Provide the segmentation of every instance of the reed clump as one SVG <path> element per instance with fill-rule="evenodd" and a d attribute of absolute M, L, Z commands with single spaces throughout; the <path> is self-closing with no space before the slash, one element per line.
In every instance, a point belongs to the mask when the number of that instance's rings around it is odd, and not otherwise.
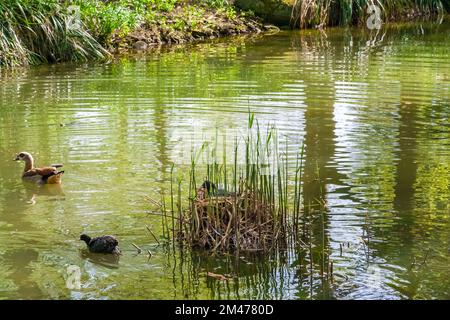
<path fill-rule="evenodd" d="M 303 157 L 303 149 L 302 145 L 295 153 L 295 165 L 289 165 L 288 141 L 280 152 L 276 129 L 272 127 L 262 134 L 258 124 L 255 132 L 249 133 L 240 145 L 236 138 L 233 149 L 234 153 L 231 163 L 227 163 L 227 153 L 223 154 L 222 162 L 218 163 L 216 147 L 210 149 L 202 148 L 201 152 L 208 154 L 212 160 L 203 168 L 198 163 L 198 157 L 192 156 L 189 177 L 189 197 L 187 202 L 183 204 L 182 197 L 181 179 L 178 180 L 178 190 L 175 190 L 173 175 L 171 186 L 169 205 L 162 203 L 164 229 L 179 245 L 208 250 L 213 252 L 236 251 L 261 251 L 277 249 L 286 250 L 293 247 L 299 238 L 299 222 L 302 211 L 301 196 L 301 188 Z M 254 117 L 250 114 L 248 128 L 252 130 Z M 245 148 L 239 154 L 240 147 Z"/>

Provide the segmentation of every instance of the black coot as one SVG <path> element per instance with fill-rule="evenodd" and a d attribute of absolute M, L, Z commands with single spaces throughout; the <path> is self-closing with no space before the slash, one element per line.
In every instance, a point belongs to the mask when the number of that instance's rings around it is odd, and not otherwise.
<path fill-rule="evenodd" d="M 120 254 L 120 250 L 118 246 L 118 240 L 114 236 L 106 235 L 98 237 L 92 238 L 85 234 L 80 235 L 80 239 L 86 243 L 88 248 L 90 252 L 99 253 Z"/>

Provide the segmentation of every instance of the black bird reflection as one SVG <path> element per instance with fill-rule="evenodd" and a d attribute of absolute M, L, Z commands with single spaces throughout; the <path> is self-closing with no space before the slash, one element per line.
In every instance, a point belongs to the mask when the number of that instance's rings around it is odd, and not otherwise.
<path fill-rule="evenodd" d="M 84 260 L 86 260 L 93 263 L 94 264 L 106 267 L 111 269 L 115 269 L 119 268 L 119 265 L 120 255 L 112 254 L 93 253 L 88 250 L 87 248 L 82 248 L 84 249 L 80 249 L 80 257 Z"/>

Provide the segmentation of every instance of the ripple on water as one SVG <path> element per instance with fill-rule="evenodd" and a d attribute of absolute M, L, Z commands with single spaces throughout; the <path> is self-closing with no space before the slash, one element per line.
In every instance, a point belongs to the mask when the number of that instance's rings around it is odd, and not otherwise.
<path fill-rule="evenodd" d="M 197 44 L 186 50 L 172 50 L 152 56 L 130 57 L 108 64 L 62 64 L 25 69 L 0 81 L 0 269 L 4 276 L 0 288 L 8 298 L 68 298 L 75 299 L 154 298 L 189 298 L 304 299 L 309 298 L 372 299 L 447 298 L 450 284 L 444 275 L 448 274 L 450 157 L 450 99 L 448 21 L 437 34 L 432 27 L 422 36 L 413 29 L 387 31 L 383 42 L 355 30 L 328 30 L 328 39 L 313 33 L 284 32 L 236 43 Z M 195 142 L 199 144 L 215 130 L 243 133 L 247 129 L 248 109 L 254 111 L 260 126 L 276 125 L 281 141 L 288 143 L 290 164 L 298 160 L 294 152 L 306 143 L 304 159 L 305 194 L 313 198 L 324 194 L 327 206 L 324 226 L 314 224 L 312 264 L 309 252 L 289 253 L 275 257 L 209 257 L 196 253 L 174 258 L 155 245 L 145 226 L 149 226 L 156 234 L 162 234 L 160 217 L 145 215 L 150 208 L 145 196 L 159 200 L 161 191 L 167 194 L 172 161 L 181 166 L 180 173 L 190 165 L 190 152 L 184 153 L 193 133 L 200 133 Z M 32 151 L 40 165 L 63 161 L 66 170 L 62 191 L 55 194 L 43 189 L 23 185 L 19 179 L 21 168 L 10 160 L 19 149 Z M 78 239 L 80 232 L 117 234 L 125 253 L 114 267 L 80 253 L 82 245 Z M 84 282 L 81 290 L 66 290 L 63 274 L 69 264 L 81 267 Z M 327 252 L 334 264 L 335 279 L 332 285 L 320 277 L 322 252 Z M 207 271 L 237 274 L 227 288 L 205 276 Z M 132 242 L 155 253 L 150 262 L 145 255 L 136 255 Z M 314 179 L 318 169 L 321 179 Z M 322 240 L 328 248 L 322 251 Z"/>

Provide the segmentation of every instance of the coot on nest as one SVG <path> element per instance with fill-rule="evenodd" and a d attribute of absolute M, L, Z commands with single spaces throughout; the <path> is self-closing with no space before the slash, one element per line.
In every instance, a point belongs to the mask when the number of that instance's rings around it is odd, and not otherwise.
<path fill-rule="evenodd" d="M 215 196 L 226 197 L 235 196 L 236 194 L 236 192 L 231 192 L 227 190 L 218 188 L 217 187 L 214 183 L 208 180 L 205 180 L 201 186 L 201 188 L 205 189 L 209 195 Z"/>
<path fill-rule="evenodd" d="M 201 188 L 202 188 L 206 189 L 208 193 L 215 193 L 217 189 L 216 185 L 208 180 L 205 180 L 201 186 Z"/>
<path fill-rule="evenodd" d="M 79 239 L 86 243 L 88 248 L 90 252 L 97 253 L 105 253 L 120 254 L 120 250 L 118 246 L 118 240 L 114 236 L 108 235 L 97 237 L 91 239 L 88 235 L 82 234 Z"/>

